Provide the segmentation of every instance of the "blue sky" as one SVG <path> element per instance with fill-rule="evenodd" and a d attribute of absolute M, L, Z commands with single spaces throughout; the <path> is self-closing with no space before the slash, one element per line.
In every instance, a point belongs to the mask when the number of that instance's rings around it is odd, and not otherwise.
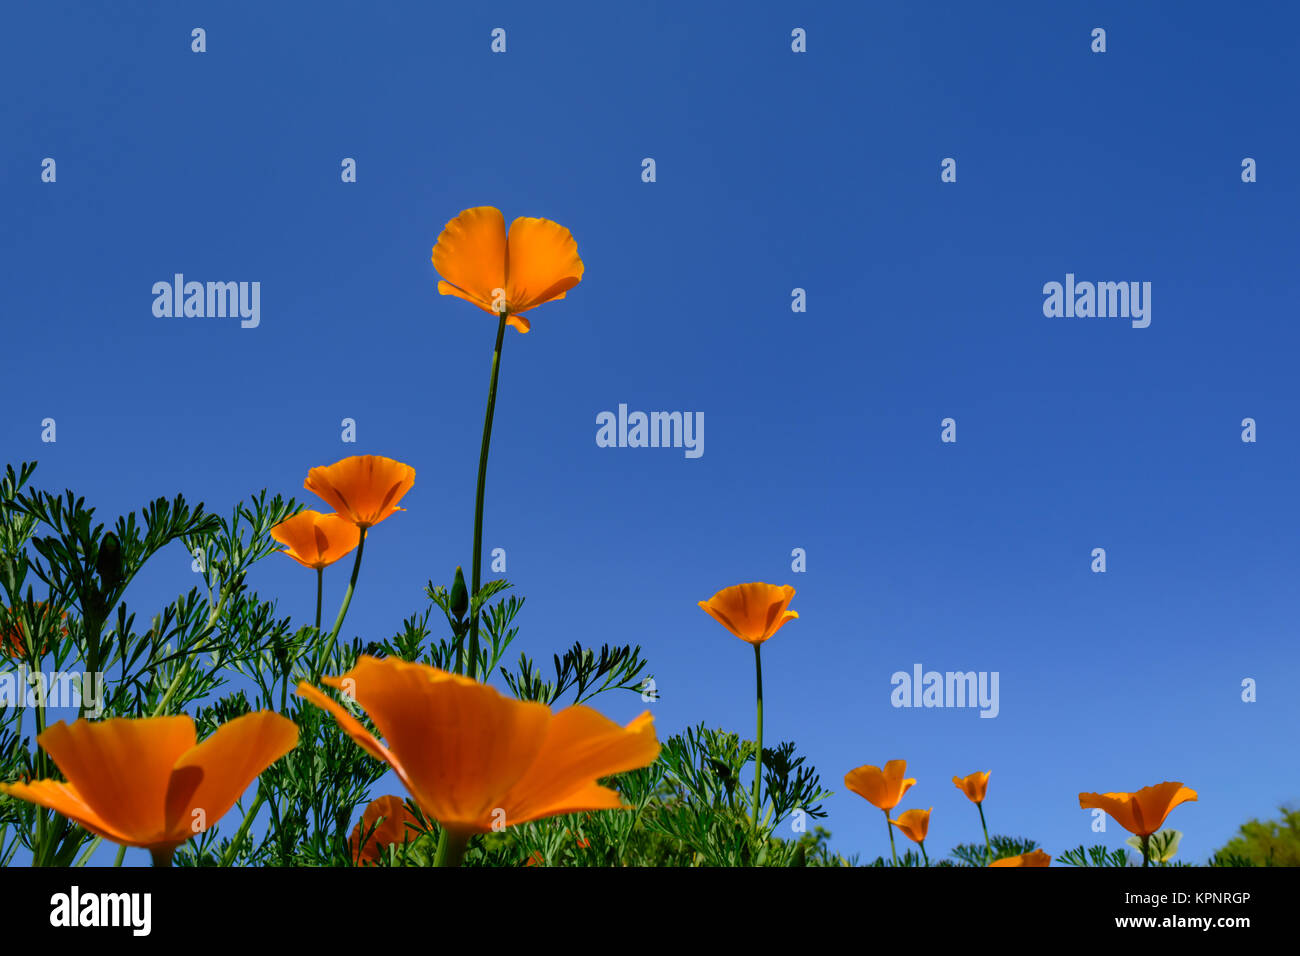
<path fill-rule="evenodd" d="M 1035 838 L 1050 852 L 1127 834 L 1093 834 L 1076 794 L 1182 780 L 1201 796 L 1173 813 L 1185 859 L 1202 860 L 1243 822 L 1300 797 L 1292 759 L 1300 680 L 1296 473 L 1297 132 L 1288 112 L 1300 16 L 1280 5 L 1136 4 L 695 4 L 629 11 L 606 5 L 175 4 L 108 9 L 51 3 L 6 10 L 0 35 L 2 228 L 0 458 L 39 461 L 38 485 L 83 493 L 108 518 L 177 491 L 222 513 L 259 488 L 299 496 L 307 469 L 357 452 L 390 455 L 418 469 L 407 510 L 374 531 L 346 631 L 380 640 L 422 605 L 422 584 L 469 562 L 475 468 L 495 323 L 468 303 L 439 295 L 428 253 L 444 223 L 470 205 L 558 220 L 574 232 L 587 274 L 566 300 L 536 309 L 530 335 L 507 334 L 488 485 L 485 548 L 506 548 L 509 577 L 527 599 L 519 647 L 542 659 L 573 640 L 641 644 L 663 695 L 652 707 L 662 736 L 699 721 L 752 733 L 752 654 L 695 605 L 722 587 L 748 579 L 794 584 L 799 618 L 765 646 L 766 740 L 794 740 L 836 794 L 826 805 L 837 851 L 888 853 L 879 812 L 841 786 L 846 770 L 904 757 L 918 782 L 902 807 L 932 807 L 931 856 L 980 836 L 978 818 L 950 777 L 990 768 L 990 829 Z M 262 323 L 153 317 L 151 287 L 178 272 L 198 281 L 260 281 Z M 705 413 L 705 453 L 596 446 L 595 415 L 619 407 Z M 1042 286 L 1070 273 L 1081 280 L 1152 282 L 1152 322 L 1044 317 Z M 892 708 L 890 675 L 913 667 L 1000 673 L 1000 711 Z M 252 583 L 305 623 L 314 605 L 311 573 L 273 556 Z M 127 598 L 143 611 L 192 586 L 188 557 L 178 548 Z M 634 695 L 601 698 L 603 713 L 627 721 L 646 706 Z M 340 443 L 342 418 L 357 420 L 358 444 Z M 190 52 L 191 28 L 207 29 L 207 53 Z M 358 182 L 340 182 L 342 158 L 357 159 Z M 939 182 L 943 158 L 957 159 L 957 183 Z M 44 417 L 57 419 L 57 444 L 39 441 Z M 1107 549 L 1107 573 L 1089 571 L 1094 547 Z M 940 443 L 943 418 L 957 420 L 957 443 Z M 57 160 L 57 183 L 41 183 L 42 158 Z M 1241 442 L 1242 418 L 1258 421 L 1258 442 Z M 1241 702 L 1242 679 L 1258 680 L 1258 702 Z M 1107 52 L 1091 53 L 1091 30 L 1107 29 Z M 1242 158 L 1257 160 L 1258 182 L 1241 182 Z M 507 30 L 507 52 L 489 51 L 494 27 Z M 793 28 L 807 30 L 807 53 L 790 51 Z M 807 549 L 807 573 L 791 571 L 793 548 Z M 336 568 L 326 583 L 336 601 L 347 572 Z M 807 312 L 791 312 L 793 288 L 807 290 Z M 641 182 L 643 158 L 656 160 L 657 182 Z"/>

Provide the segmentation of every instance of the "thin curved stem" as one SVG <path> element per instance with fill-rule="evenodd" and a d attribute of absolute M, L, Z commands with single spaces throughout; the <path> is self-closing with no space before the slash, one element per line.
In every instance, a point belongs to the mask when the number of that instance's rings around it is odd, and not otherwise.
<path fill-rule="evenodd" d="M 753 794 L 753 817 L 755 829 L 757 831 L 761 802 L 762 763 L 763 757 L 763 698 L 761 660 L 761 644 L 754 643 L 756 674 L 756 714 L 757 718 L 756 741 L 757 745 Z"/>

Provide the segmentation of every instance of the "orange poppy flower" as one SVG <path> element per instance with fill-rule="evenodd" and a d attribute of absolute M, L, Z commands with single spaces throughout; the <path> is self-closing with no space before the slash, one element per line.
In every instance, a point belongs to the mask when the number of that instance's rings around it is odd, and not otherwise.
<path fill-rule="evenodd" d="M 964 778 L 952 777 L 954 785 L 965 793 L 969 800 L 976 804 L 980 804 L 985 799 L 987 786 L 991 771 L 973 773 Z"/>
<path fill-rule="evenodd" d="M 38 741 L 69 781 L 42 780 L 29 783 L 0 784 L 0 792 L 52 809 L 97 835 L 120 844 L 146 848 L 168 860 L 176 847 L 213 825 L 228 812 L 251 782 L 265 769 L 296 746 L 299 730 L 290 720 L 266 710 L 232 719 L 197 745 L 194 721 L 187 715 L 133 719 L 113 718 L 93 723 L 81 718 L 72 724 L 56 723 L 38 736 Z"/>
<path fill-rule="evenodd" d="M 896 826 L 910 839 L 918 844 L 923 842 L 927 835 L 930 816 L 932 808 L 925 810 L 914 809 L 903 812 L 896 821 L 891 819 L 892 824 Z"/>
<path fill-rule="evenodd" d="M 25 629 L 21 621 L 17 620 L 12 607 L 9 613 L 16 618 L 6 630 L 0 630 L 0 654 L 11 657 L 22 654 L 26 646 Z M 44 619 L 49 613 L 48 605 L 44 602 L 37 602 L 38 614 L 43 623 Z M 66 636 L 68 632 L 66 624 L 60 623 L 60 633 Z M 39 654 L 43 655 L 49 650 L 48 645 L 40 649 Z M 67 611 L 60 614 L 61 621 L 67 619 Z"/>
<path fill-rule="evenodd" d="M 360 532 L 354 521 L 336 514 L 323 514 L 314 510 L 305 510 L 270 529 L 270 536 L 277 542 L 286 546 L 282 552 L 309 569 L 323 569 L 355 550 L 360 540 Z"/>
<path fill-rule="evenodd" d="M 584 267 L 571 231 L 548 219 L 520 217 L 513 221 L 507 233 L 502 213 L 491 205 L 466 209 L 446 225 L 432 251 L 432 263 L 442 278 L 438 284 L 439 294 L 459 296 L 493 315 L 507 314 L 507 322 L 523 334 L 530 330 L 530 321 L 520 314 L 548 302 L 560 299 L 583 279 Z"/>
<path fill-rule="evenodd" d="M 304 681 L 297 693 L 330 712 L 340 725 L 367 753 L 390 764 L 425 814 L 456 834 L 482 833 L 551 816 L 623 806 L 617 792 L 597 784 L 597 779 L 646 766 L 657 758 L 659 748 L 649 710 L 623 728 L 586 706 L 572 706 L 553 714 L 546 705 L 506 697 L 487 685 L 422 664 L 363 656 L 350 672 L 323 682 L 346 692 L 366 710 L 387 743 L 381 743 L 337 702 Z"/>
<path fill-rule="evenodd" d="M 378 524 L 396 511 L 406 510 L 398 507 L 398 502 L 414 485 L 415 470 L 410 466 L 383 456 L 365 455 L 346 458 L 332 465 L 311 468 L 303 486 L 329 503 L 341 515 L 363 530 Z"/>
<path fill-rule="evenodd" d="M 990 867 L 1049 867 L 1052 857 L 1040 849 L 1036 849 L 1027 853 L 997 860 L 987 865 Z"/>
<path fill-rule="evenodd" d="M 349 844 L 352 858 L 358 866 L 378 865 L 384 850 L 391 845 L 401 845 L 412 841 L 425 830 L 417 817 L 409 810 L 401 797 L 391 795 L 378 798 L 369 804 L 363 814 L 361 822 L 355 827 L 350 837 Z M 360 845 L 362 837 L 369 830 L 364 847 Z"/>
<path fill-rule="evenodd" d="M 917 782 L 912 778 L 904 778 L 906 767 L 906 760 L 890 760 L 883 769 L 870 765 L 863 766 L 850 771 L 845 777 L 845 786 L 866 799 L 876 807 L 887 812 L 895 808 L 909 788 Z"/>
<path fill-rule="evenodd" d="M 761 644 L 771 637 L 786 623 L 799 617 L 798 612 L 786 609 L 796 592 L 792 585 L 779 586 L 763 583 L 745 583 L 722 589 L 707 601 L 698 602 L 699 606 L 739 638 L 752 644 Z"/>
<path fill-rule="evenodd" d="M 1197 793 L 1178 782 L 1163 782 L 1157 785 L 1145 787 L 1135 793 L 1079 793 L 1080 807 L 1086 809 L 1102 809 L 1128 831 L 1140 837 L 1148 836 L 1160 829 L 1171 810 L 1184 802 L 1197 801 Z"/>

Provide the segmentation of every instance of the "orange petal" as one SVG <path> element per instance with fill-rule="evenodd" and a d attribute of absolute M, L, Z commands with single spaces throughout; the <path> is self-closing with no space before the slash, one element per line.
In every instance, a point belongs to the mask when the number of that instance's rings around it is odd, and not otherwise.
<path fill-rule="evenodd" d="M 318 569 L 326 567 L 355 550 L 360 540 L 360 531 L 350 519 L 337 514 L 325 514 L 312 510 L 306 510 L 282 522 L 271 529 L 270 534 L 274 540 L 287 546 L 283 553 L 309 568 Z"/>
<path fill-rule="evenodd" d="M 398 502 L 413 486 L 416 472 L 411 466 L 383 456 L 365 455 L 346 458 L 328 466 L 311 468 L 303 486 L 327 501 L 338 513 L 362 528 L 371 528 L 399 509 Z"/>
<path fill-rule="evenodd" d="M 168 831 L 185 839 L 213 825 L 228 812 L 251 782 L 268 767 L 295 747 L 298 740 L 298 729 L 293 722 L 277 713 L 266 710 L 247 714 L 227 722 L 201 743 L 186 752 L 176 763 L 172 784 L 167 796 Z M 202 811 L 202 817 L 196 817 L 194 811 Z"/>
<path fill-rule="evenodd" d="M 135 837 L 119 831 L 101 818 L 89 807 L 71 785 L 52 780 L 42 780 L 26 783 L 0 784 L 0 793 L 45 807 L 55 811 L 95 834 L 116 843 L 136 846 Z"/>
<path fill-rule="evenodd" d="M 1141 821 L 1137 817 L 1133 810 L 1132 794 L 1124 793 L 1079 793 L 1080 807 L 1086 809 L 1102 809 L 1128 831 L 1137 835 L 1142 835 Z"/>
<path fill-rule="evenodd" d="M 580 282 L 585 267 L 578 254 L 576 242 L 568 229 L 550 220 L 539 218 L 520 217 L 511 224 L 508 235 L 507 298 L 511 313 L 522 312 L 561 297 Z"/>
<path fill-rule="evenodd" d="M 448 828 L 467 830 L 489 829 L 492 811 L 501 807 L 503 797 L 532 764 L 545 739 L 551 712 L 545 705 L 504 697 L 492 688 L 465 677 L 391 658 L 379 659 L 363 656 L 344 677 L 326 680 L 337 687 L 352 680 L 357 701 L 366 710 L 403 769 L 404 780 L 420 808 Z"/>
<path fill-rule="evenodd" d="M 914 842 L 923 842 L 927 835 L 929 819 L 933 808 L 925 810 L 914 809 L 903 812 L 897 820 L 891 819 L 890 822 L 901 830 Z"/>
<path fill-rule="evenodd" d="M 139 718 L 113 718 L 92 723 L 83 719 L 71 724 L 55 723 L 37 738 L 68 780 L 76 794 L 104 825 L 120 835 L 116 841 L 145 846 L 160 840 L 165 832 L 166 796 L 175 762 L 195 744 L 195 728 L 190 716 Z"/>
<path fill-rule="evenodd" d="M 1025 854 L 1004 858 L 990 863 L 988 867 L 1050 867 L 1051 856 L 1040 849 L 1036 849 Z"/>
<path fill-rule="evenodd" d="M 316 688 L 302 681 L 297 688 L 297 694 L 330 713 L 346 733 L 371 756 L 392 766 L 399 776 L 403 775 L 402 769 L 390 751 L 382 744 L 355 718 L 340 705 Z"/>
<path fill-rule="evenodd" d="M 623 728 L 591 708 L 579 705 L 567 708 L 554 715 L 544 744 L 534 763 L 503 800 L 507 825 L 583 810 L 615 808 L 621 805 L 616 791 L 596 785 L 595 780 L 650 765 L 661 751 L 655 733 L 652 714 L 646 711 Z"/>
<path fill-rule="evenodd" d="M 1169 813 L 1180 804 L 1198 799 L 1197 793 L 1178 782 L 1163 782 L 1157 785 L 1143 788 L 1132 795 L 1135 814 L 1142 826 L 1145 834 L 1153 833 L 1160 829 Z"/>
<path fill-rule="evenodd" d="M 486 205 L 464 210 L 447 224 L 433 248 L 432 263 L 445 282 L 458 291 L 452 292 L 439 283 L 439 291 L 444 294 L 457 294 L 490 312 L 494 311 L 491 306 L 498 291 L 507 289 L 506 272 L 507 241 L 503 215 L 498 209 Z"/>

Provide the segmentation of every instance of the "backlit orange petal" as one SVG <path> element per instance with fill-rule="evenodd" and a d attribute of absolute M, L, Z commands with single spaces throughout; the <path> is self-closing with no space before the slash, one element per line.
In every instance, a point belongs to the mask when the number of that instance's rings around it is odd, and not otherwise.
<path fill-rule="evenodd" d="M 1086 809 L 1102 809 L 1128 831 L 1137 835 L 1142 835 L 1142 824 L 1134 812 L 1133 795 L 1128 793 L 1079 793 L 1080 807 Z"/>
<path fill-rule="evenodd" d="M 176 763 L 171 786 L 167 796 L 168 831 L 180 835 L 185 839 L 213 825 L 227 813 L 256 777 L 295 747 L 298 740 L 298 727 L 280 714 L 265 710 L 244 715 L 222 725 L 210 736 L 184 754 Z M 200 818 L 194 811 L 203 811 Z"/>
<path fill-rule="evenodd" d="M 791 585 L 779 586 L 758 582 L 737 585 L 721 590 L 706 602 L 699 602 L 699 606 L 740 639 L 756 644 L 764 642 L 777 632 L 785 623 L 798 617 L 798 612 L 786 610 L 796 591 Z"/>
<path fill-rule="evenodd" d="M 507 298 L 511 313 L 523 312 L 560 297 L 580 282 L 585 267 L 578 253 L 576 242 L 568 229 L 548 219 L 520 217 L 511 224 L 508 235 Z"/>
<path fill-rule="evenodd" d="M 901 813 L 897 819 L 890 819 L 891 824 L 895 825 L 910 839 L 914 842 L 920 843 L 924 841 L 928 832 L 928 825 L 932 808 L 925 810 L 913 809 Z"/>
<path fill-rule="evenodd" d="M 1163 782 L 1156 785 L 1143 788 L 1132 795 L 1135 808 L 1135 815 L 1139 820 L 1145 834 L 1153 833 L 1160 829 L 1169 813 L 1180 804 L 1198 799 L 1197 793 L 1178 782 Z"/>
<path fill-rule="evenodd" d="M 616 792 L 594 784 L 598 779 L 646 766 L 654 762 L 660 751 L 651 714 L 646 711 L 623 728 L 591 708 L 579 705 L 566 708 L 553 716 L 543 747 L 529 770 L 512 788 L 503 801 L 507 826 L 564 813 L 620 806 Z"/>
<path fill-rule="evenodd" d="M 302 681 L 297 688 L 297 694 L 319 707 L 328 711 L 348 735 L 371 756 L 392 766 L 399 776 L 403 776 L 403 770 L 392 753 L 381 743 L 355 718 L 340 705 L 316 688 Z M 325 679 L 327 683 L 331 680 Z"/>
<path fill-rule="evenodd" d="M 360 533 L 354 521 L 337 514 L 325 514 L 312 510 L 306 510 L 282 522 L 271 529 L 270 537 L 287 547 L 283 553 L 309 568 L 318 569 L 326 567 L 355 550 L 360 540 Z"/>
<path fill-rule="evenodd" d="M 195 744 L 195 727 L 190 716 L 139 718 L 113 718 L 92 723 L 83 719 L 69 725 L 59 721 L 38 737 L 38 742 L 64 774 L 78 796 L 104 824 L 122 836 L 117 840 L 143 846 L 161 839 L 165 831 L 165 799 L 175 762 Z"/>
<path fill-rule="evenodd" d="M 404 770 L 404 780 L 420 808 L 450 829 L 490 830 L 492 811 L 502 807 L 502 799 L 532 764 L 545 740 L 551 711 L 543 704 L 506 698 L 492 688 L 462 676 L 392 658 L 378 659 L 364 655 L 344 677 L 326 680 L 335 686 L 352 680 L 358 703 L 366 710 Z"/>
<path fill-rule="evenodd" d="M 986 795 L 987 786 L 991 771 L 973 773 L 963 778 L 953 776 L 953 783 L 957 788 L 962 790 L 971 801 L 977 804 L 982 803 Z"/>
<path fill-rule="evenodd" d="M 133 836 L 120 832 L 98 816 L 85 802 L 71 785 L 53 780 L 42 780 L 26 783 L 0 784 L 0 793 L 54 810 L 93 833 L 118 844 L 135 845 Z"/>
<path fill-rule="evenodd" d="M 331 465 L 311 468 L 303 486 L 326 501 L 340 514 L 362 528 L 371 528 L 399 509 L 398 502 L 413 486 L 416 472 L 411 466 L 383 456 L 364 455 L 345 458 Z"/>
<path fill-rule="evenodd" d="M 387 795 L 372 801 L 363 813 L 362 820 L 353 830 L 349 842 L 352 858 L 359 865 L 370 865 L 378 863 L 386 847 L 412 842 L 424 828 L 400 796 Z M 363 848 L 361 841 L 366 831 L 370 831 Z"/>
<path fill-rule="evenodd" d="M 447 224 L 433 248 L 432 263 L 445 282 L 459 290 L 460 296 L 489 311 L 497 291 L 507 289 L 506 272 L 507 239 L 503 216 L 498 209 L 486 205 L 464 210 Z M 447 289 L 440 282 L 439 291 L 444 294 L 459 294 Z"/>

